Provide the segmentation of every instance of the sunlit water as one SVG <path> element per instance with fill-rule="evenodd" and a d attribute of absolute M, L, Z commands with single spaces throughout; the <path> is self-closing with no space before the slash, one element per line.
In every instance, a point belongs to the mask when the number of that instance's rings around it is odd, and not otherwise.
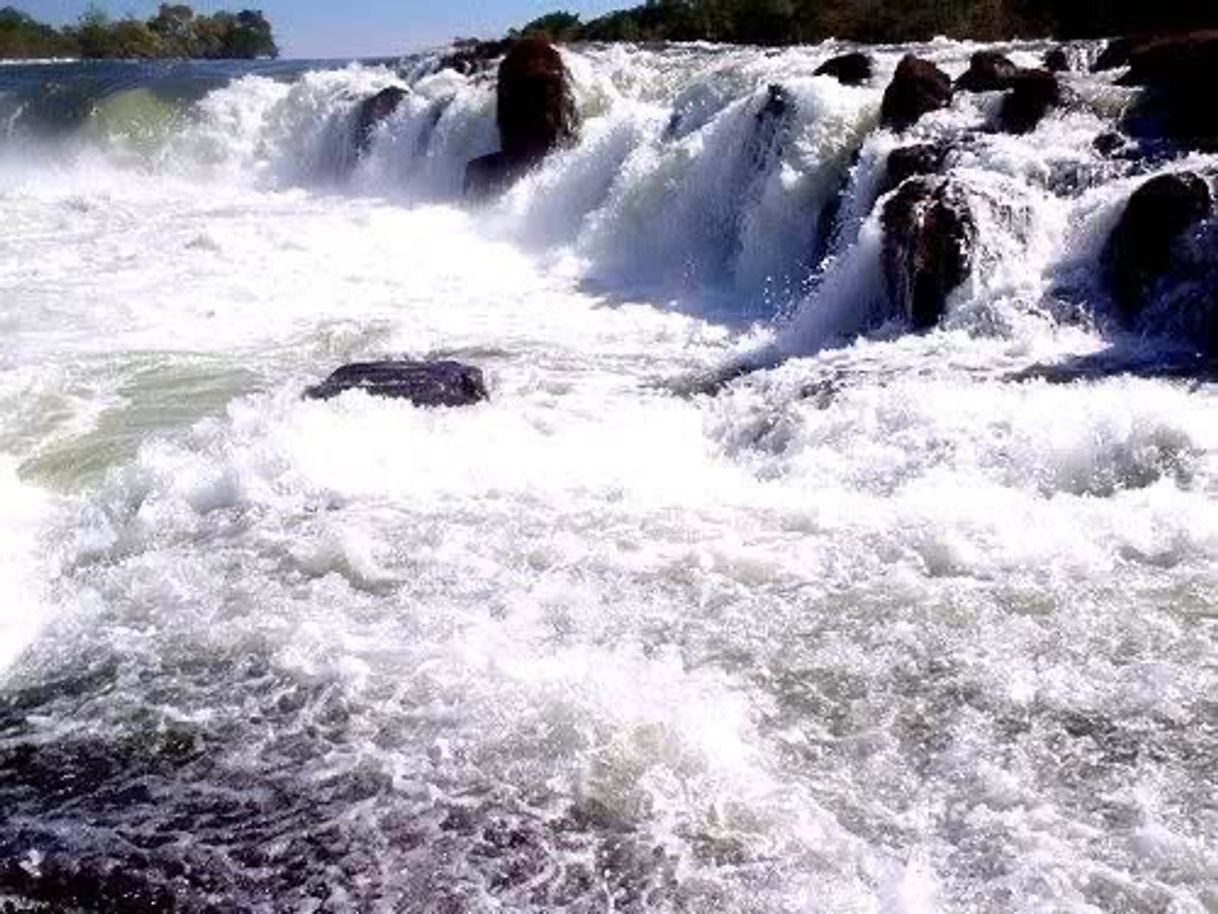
<path fill-rule="evenodd" d="M 1115 335 L 1095 269 L 1102 243 L 1138 179 L 1090 148 L 1128 95 L 1101 77 L 1066 77 L 1078 101 L 1027 138 L 977 133 L 994 96 L 963 97 L 913 134 L 973 136 L 954 169 L 973 191 L 983 251 L 940 331 L 916 337 L 885 321 L 874 190 L 896 136 L 875 129 L 880 96 L 901 49 L 884 52 L 872 86 L 854 90 L 810 74 L 833 50 L 607 49 L 567 51 L 585 124 L 583 140 L 487 209 L 459 204 L 465 162 L 496 147 L 492 82 L 436 72 L 425 58 L 394 67 L 271 66 L 249 76 L 220 65 L 7 67 L 0 81 L 0 897 L 102 909 L 365 911 L 1118 911 L 1184 914 L 1218 910 L 1218 400 L 1211 384 L 1114 374 L 1055 385 L 1026 373 L 1117 346 L 1152 354 L 1159 344 Z M 484 368 L 492 400 L 467 410 L 423 410 L 354 393 L 325 404 L 301 401 L 301 390 L 347 360 L 390 355 L 453 357 Z M 413 93 L 356 162 L 350 120 L 359 98 L 405 78 Z M 771 82 L 785 85 L 799 104 L 779 141 L 756 146 L 757 116 Z M 678 391 L 757 352 L 778 367 L 741 378 L 715 397 Z M 843 216 L 826 260 L 817 260 L 820 212 L 845 187 Z M 943 43 L 920 49 L 956 75 L 974 47 Z"/>

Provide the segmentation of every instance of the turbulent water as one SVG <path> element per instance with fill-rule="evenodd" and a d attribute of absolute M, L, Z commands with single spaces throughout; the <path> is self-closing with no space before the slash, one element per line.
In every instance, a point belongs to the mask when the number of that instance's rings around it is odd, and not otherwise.
<path fill-rule="evenodd" d="M 1107 75 L 1084 75 L 1090 46 L 1072 47 L 1071 104 L 1023 138 L 981 131 L 997 96 L 963 96 L 910 131 L 912 138 L 968 135 L 952 171 L 974 196 L 980 251 L 940 330 L 910 335 L 886 308 L 875 197 L 895 135 L 877 128 L 881 93 L 904 48 L 883 49 L 871 84 L 849 89 L 812 71 L 838 49 L 578 48 L 564 51 L 584 121 L 583 138 L 491 205 L 460 202 L 465 163 L 496 148 L 493 79 L 439 71 L 430 56 L 382 65 L 49 65 L 0 71 L 0 898 L 20 910 L 964 912 L 1218 911 L 1218 395 L 1202 378 L 1155 376 L 1178 344 L 1121 334 L 1097 274 L 1100 252 L 1130 193 L 1146 176 L 1187 167 L 1212 175 L 1212 157 L 1104 159 L 1091 146 L 1131 97 Z M 467 410 L 426 410 L 353 393 L 327 403 L 301 401 L 301 390 L 347 360 L 391 355 L 461 358 L 486 371 L 492 400 Z M 358 101 L 391 84 L 412 90 L 360 159 L 350 139 Z M 941 41 L 916 49 L 956 76 L 976 47 Z M 776 131 L 758 117 L 776 83 L 796 104 Z M 769 365 L 707 395 L 701 381 L 748 362 Z M 1004 49 L 1032 65 L 1042 46 Z"/>

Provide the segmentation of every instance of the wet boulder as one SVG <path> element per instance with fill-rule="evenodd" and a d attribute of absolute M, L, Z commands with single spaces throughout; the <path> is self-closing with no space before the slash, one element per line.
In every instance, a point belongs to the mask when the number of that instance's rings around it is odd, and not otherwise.
<path fill-rule="evenodd" d="M 912 177 L 942 174 L 951 148 L 947 143 L 925 143 L 898 148 L 889 153 L 886 163 L 886 175 L 880 186 L 880 194 L 882 195 L 896 188 Z"/>
<path fill-rule="evenodd" d="M 1205 96 L 1208 89 L 1218 81 L 1218 30 L 1185 34 L 1142 43 L 1130 50 L 1128 71 L 1118 82 L 1123 85 L 1141 87 L 1144 92 L 1125 120 L 1125 127 L 1137 136 L 1169 139 L 1191 147 L 1207 149 L 1218 148 L 1218 108 Z"/>
<path fill-rule="evenodd" d="M 539 38 L 529 38 L 514 43 L 498 68 L 497 119 L 501 148 L 498 153 L 475 161 L 467 173 L 466 186 L 475 194 L 488 188 L 501 188 L 509 185 L 555 150 L 573 142 L 578 132 L 578 118 L 568 72 L 559 53 L 550 42 Z"/>
<path fill-rule="evenodd" d="M 361 102 L 356 111 L 353 133 L 354 147 L 359 155 L 365 154 L 371 145 L 373 134 L 379 125 L 393 115 L 409 94 L 408 90 L 395 86 L 390 86 Z"/>
<path fill-rule="evenodd" d="M 1055 47 L 1046 51 L 1042 59 L 1044 69 L 1054 73 L 1067 72 L 1071 69 L 1070 59 L 1065 49 L 1060 47 Z"/>
<path fill-rule="evenodd" d="M 1010 88 L 1021 69 L 1004 55 L 994 51 L 980 51 L 973 54 L 970 63 L 969 69 L 955 81 L 955 91 L 970 92 L 1003 91 Z"/>
<path fill-rule="evenodd" d="M 446 55 L 441 57 L 437 65 L 440 70 L 449 69 L 466 76 L 474 76 L 490 71 L 495 61 L 504 56 L 510 48 L 512 42 L 508 39 L 485 41 L 474 39 L 458 39 Z"/>
<path fill-rule="evenodd" d="M 1042 69 L 1020 70 L 1013 79 L 1010 91 L 1004 96 L 998 117 L 999 128 L 1006 132 L 1016 134 L 1028 133 L 1035 129 L 1048 112 L 1062 102 L 1062 90 L 1057 78 L 1053 73 Z"/>
<path fill-rule="evenodd" d="M 900 61 L 892 81 L 885 91 L 881 109 L 881 125 L 896 130 L 907 130 L 925 114 L 950 106 L 953 95 L 952 83 L 949 76 L 932 63 L 908 54 Z"/>
<path fill-rule="evenodd" d="M 948 296 L 969 277 L 976 237 L 976 225 L 964 194 L 951 181 L 932 178 L 919 178 L 906 181 L 884 206 L 882 220 L 884 235 L 882 255 L 885 278 L 891 303 L 919 331 L 936 325 L 944 314 Z"/>
<path fill-rule="evenodd" d="M 1090 68 L 1092 72 L 1102 72 L 1121 68 L 1127 66 L 1134 49 L 1150 41 L 1146 36 L 1120 36 L 1109 41 L 1093 63 Z"/>
<path fill-rule="evenodd" d="M 407 400 L 421 407 L 454 407 L 471 405 L 489 398 L 481 369 L 453 361 L 386 361 L 355 363 L 341 367 L 322 383 L 308 389 L 305 394 L 307 399 L 328 400 L 350 390 L 361 390 L 374 397 Z"/>
<path fill-rule="evenodd" d="M 835 77 L 842 85 L 853 86 L 861 85 L 871 80 L 873 73 L 873 63 L 871 57 L 863 52 L 852 52 L 831 58 L 814 71 L 814 75 L 825 75 Z"/>
<path fill-rule="evenodd" d="M 1211 188 L 1206 181 L 1190 171 L 1158 176 L 1141 185 L 1132 195 L 1103 252 L 1103 271 L 1113 298 L 1122 316 L 1127 322 L 1137 317 L 1148 303 L 1148 296 L 1153 284 L 1170 270 L 1177 241 L 1212 212 Z"/>

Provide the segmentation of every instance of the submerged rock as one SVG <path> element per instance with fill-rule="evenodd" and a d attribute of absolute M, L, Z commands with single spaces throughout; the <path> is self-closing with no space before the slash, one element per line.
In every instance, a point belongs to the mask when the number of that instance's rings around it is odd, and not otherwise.
<path fill-rule="evenodd" d="M 999 114 L 999 127 L 1006 132 L 1018 134 L 1027 133 L 1035 129 L 1048 112 L 1062 102 L 1062 92 L 1057 77 L 1048 70 L 1020 70 L 1012 80 L 1011 89 L 1004 98 Z"/>
<path fill-rule="evenodd" d="M 750 141 L 750 159 L 760 172 L 773 164 L 776 155 L 780 153 L 783 140 L 788 133 L 792 118 L 797 112 L 797 102 L 791 91 L 779 84 L 770 84 L 767 88 L 766 100 L 755 116 L 755 125 Z"/>
<path fill-rule="evenodd" d="M 917 122 L 923 115 L 949 106 L 954 95 L 950 77 L 931 62 L 907 54 L 900 62 L 892 80 L 884 95 L 881 110 L 881 126 L 896 130 L 905 130 Z"/>
<path fill-rule="evenodd" d="M 906 181 L 885 205 L 882 215 L 884 238 L 882 255 L 885 275 L 891 301 L 916 329 L 928 329 L 938 323 L 945 311 L 948 296 L 969 276 L 977 228 L 967 201 L 952 182 L 943 179 L 919 178 Z"/>
<path fill-rule="evenodd" d="M 978 51 L 972 55 L 969 69 L 955 81 L 955 90 L 966 92 L 979 92 L 1002 91 L 1010 88 L 1021 69 L 1004 55 L 994 51 Z"/>
<path fill-rule="evenodd" d="M 824 63 L 814 71 L 814 75 L 827 75 L 835 78 L 844 85 L 853 86 L 861 85 L 869 81 L 873 74 L 873 65 L 871 57 L 863 52 L 852 52 L 834 57 Z"/>
<path fill-rule="evenodd" d="M 1182 235 L 1211 213 L 1213 195 L 1207 182 L 1190 171 L 1160 176 L 1147 181 L 1134 192 L 1108 242 L 1103 255 L 1104 274 L 1122 318 L 1129 322 L 1136 318 L 1148 304 L 1148 296 L 1153 283 L 1170 271 L 1174 246 Z"/>
<path fill-rule="evenodd" d="M 356 112 L 353 140 L 356 151 L 360 156 L 366 153 L 371 144 L 373 133 L 378 125 L 393 115 L 401 104 L 409 96 L 409 91 L 400 87 L 390 86 L 362 101 Z"/>
<path fill-rule="evenodd" d="M 499 67 L 497 93 L 497 121 L 501 146 L 500 152 L 474 161 L 467 173 L 466 188 L 474 195 L 500 189 L 509 185 L 555 150 L 572 142 L 578 133 L 578 117 L 568 74 L 559 52 L 546 39 L 530 38 L 515 42 Z"/>
<path fill-rule="evenodd" d="M 489 398 L 481 369 L 453 361 L 386 361 L 351 364 L 341 367 L 322 383 L 308 389 L 305 394 L 307 399 L 328 400 L 350 390 L 361 390 L 372 396 L 395 399 L 406 399 L 420 407 L 453 407 L 471 405 Z"/>

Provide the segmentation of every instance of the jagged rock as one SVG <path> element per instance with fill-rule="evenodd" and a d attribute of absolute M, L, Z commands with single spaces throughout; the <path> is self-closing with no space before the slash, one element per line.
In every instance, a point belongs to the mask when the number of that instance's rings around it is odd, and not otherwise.
<path fill-rule="evenodd" d="M 444 406 L 451 407 L 471 405 L 489 398 L 481 369 L 453 361 L 379 361 L 342 366 L 322 383 L 308 389 L 305 394 L 307 399 L 328 400 L 350 390 L 361 390 L 372 396 L 408 400 L 418 406 Z"/>
<path fill-rule="evenodd" d="M 1218 81 L 1218 31 L 1204 31 L 1144 42 L 1133 47 L 1128 58 L 1129 70 L 1118 82 L 1123 85 L 1143 87 L 1144 93 L 1126 119 L 1125 126 L 1136 135 L 1147 137 L 1165 137 L 1190 146 L 1201 148 L 1218 148 L 1218 108 L 1202 94 Z"/>
<path fill-rule="evenodd" d="M 1046 70 L 1021 70 L 1015 75 L 1010 92 L 1004 97 L 999 116 L 999 127 L 1006 132 L 1020 134 L 1033 131 L 1050 109 L 1060 104 L 1062 100 L 1062 91 L 1056 76 Z"/>
<path fill-rule="evenodd" d="M 962 193 L 947 179 L 921 178 L 907 181 L 885 205 L 882 215 L 884 238 L 882 255 L 885 277 L 891 301 L 916 329 L 928 329 L 938 323 L 945 310 L 948 297 L 969 276 L 977 228 L 970 209 Z"/>
<path fill-rule="evenodd" d="M 359 106 L 356 113 L 353 135 L 354 145 L 358 155 L 366 153 L 371 144 L 373 133 L 378 125 L 390 117 L 410 94 L 408 90 L 395 86 L 390 86 L 364 100 Z"/>
<path fill-rule="evenodd" d="M 507 186 L 555 150 L 571 142 L 578 132 L 578 119 L 568 74 L 559 53 L 548 41 L 537 37 L 515 42 L 499 67 L 497 94 L 497 120 L 501 144 L 499 153 L 474 161 L 467 172 L 466 187 L 474 194 Z"/>
<path fill-rule="evenodd" d="M 994 51 L 979 51 L 972 55 L 969 69 L 955 81 L 955 91 L 977 92 L 1002 91 L 1011 88 L 1017 75 L 1020 71 L 1019 67 L 1002 54 Z"/>
<path fill-rule="evenodd" d="M 1114 299 L 1124 319 L 1129 320 L 1137 316 L 1147 304 L 1147 294 L 1153 283 L 1167 272 L 1171 264 L 1173 247 L 1182 235 L 1211 213 L 1212 205 L 1211 190 L 1206 181 L 1190 172 L 1157 176 L 1141 185 L 1131 196 L 1125 210 L 1110 237 L 1103 255 L 1103 271 Z"/>
<path fill-rule="evenodd" d="M 827 75 L 835 78 L 844 85 L 857 86 L 866 83 L 873 77 L 873 65 L 871 57 L 863 52 L 852 52 L 834 57 L 824 63 L 814 71 L 814 75 Z"/>
<path fill-rule="evenodd" d="M 953 93 L 951 78 L 931 62 L 907 54 L 899 64 L 892 81 L 885 91 L 881 111 L 881 126 L 897 130 L 904 130 L 916 123 L 923 115 L 950 105 Z"/>
<path fill-rule="evenodd" d="M 1140 45 L 1146 43 L 1149 39 L 1144 36 L 1124 36 L 1110 40 L 1090 68 L 1092 72 L 1101 72 L 1126 66 L 1134 49 Z"/>
<path fill-rule="evenodd" d="M 1068 72 L 1071 68 L 1070 60 L 1065 50 L 1060 47 L 1048 49 L 1043 57 L 1043 63 L 1044 69 L 1054 73 L 1063 72 Z"/>
<path fill-rule="evenodd" d="M 908 179 L 917 176 L 936 175 L 941 173 L 951 150 L 946 143 L 927 143 L 913 145 L 896 149 L 889 154 L 886 164 L 886 176 L 880 187 L 881 196 L 902 184 Z"/>

